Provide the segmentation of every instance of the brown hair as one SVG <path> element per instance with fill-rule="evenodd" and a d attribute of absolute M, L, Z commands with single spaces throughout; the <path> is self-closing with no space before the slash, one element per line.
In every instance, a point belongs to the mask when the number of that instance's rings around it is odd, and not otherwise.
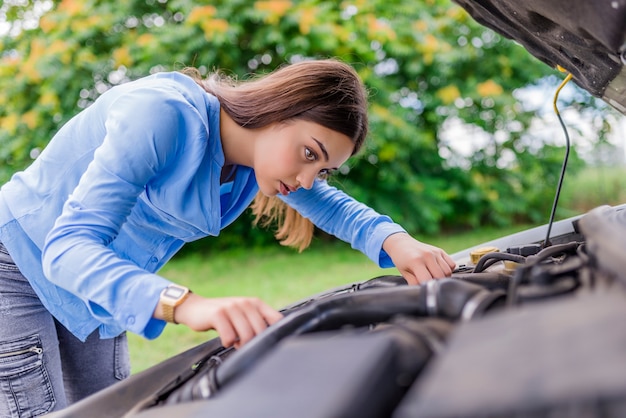
<path fill-rule="evenodd" d="M 348 136 L 354 143 L 353 156 L 362 147 L 368 132 L 367 103 L 367 93 L 355 70 L 349 65 L 334 59 L 308 60 L 284 66 L 270 73 L 239 82 L 218 72 L 212 73 L 205 80 L 200 80 L 199 73 L 192 68 L 182 71 L 194 77 L 207 91 L 217 97 L 223 110 L 240 126 L 252 129 L 261 128 L 274 123 L 297 119 L 309 121 Z M 284 245 L 292 246 L 301 251 L 310 245 L 314 230 L 313 224 L 276 197 L 268 197 L 259 192 L 252 203 L 251 208 L 255 216 L 254 225 L 269 226 L 275 222 L 278 226 L 275 236 Z"/>

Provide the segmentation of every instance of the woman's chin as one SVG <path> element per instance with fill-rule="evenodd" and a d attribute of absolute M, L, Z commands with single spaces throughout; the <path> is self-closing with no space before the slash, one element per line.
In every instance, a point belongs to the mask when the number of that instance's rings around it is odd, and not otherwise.
<path fill-rule="evenodd" d="M 265 196 L 267 197 L 271 197 L 278 196 L 281 194 L 280 191 L 274 188 L 267 188 L 259 187 L 259 192 Z"/>

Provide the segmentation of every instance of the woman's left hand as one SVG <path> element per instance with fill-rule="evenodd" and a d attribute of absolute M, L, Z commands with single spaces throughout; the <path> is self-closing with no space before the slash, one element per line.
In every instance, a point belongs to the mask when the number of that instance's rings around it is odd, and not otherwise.
<path fill-rule="evenodd" d="M 450 256 L 443 250 L 437 247 L 423 243 L 415 239 L 406 233 L 396 233 L 387 237 L 383 243 L 383 248 L 391 258 L 396 267 L 409 284 L 421 284 L 432 279 L 442 278 L 451 276 L 452 272 L 456 265 Z"/>

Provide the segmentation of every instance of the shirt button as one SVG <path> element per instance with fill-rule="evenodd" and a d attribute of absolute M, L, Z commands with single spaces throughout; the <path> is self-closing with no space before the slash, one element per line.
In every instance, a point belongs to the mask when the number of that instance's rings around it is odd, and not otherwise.
<path fill-rule="evenodd" d="M 156 263 L 158 262 L 158 258 L 154 256 L 153 257 L 152 256 L 150 260 L 152 263 Z"/>
<path fill-rule="evenodd" d="M 127 321 L 127 325 L 133 325 L 135 322 L 135 318 L 134 316 L 130 316 L 129 318 L 128 316 L 126 323 Z"/>

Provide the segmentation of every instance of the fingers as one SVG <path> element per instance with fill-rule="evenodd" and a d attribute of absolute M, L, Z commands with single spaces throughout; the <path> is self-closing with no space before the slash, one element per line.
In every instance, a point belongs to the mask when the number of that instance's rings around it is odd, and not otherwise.
<path fill-rule="evenodd" d="M 443 254 L 443 258 L 445 262 L 450 269 L 450 275 L 452 272 L 456 267 L 456 263 L 448 254 L 444 252 Z"/>
<path fill-rule="evenodd" d="M 455 263 L 451 257 L 443 250 L 437 247 L 423 243 L 413 238 L 408 233 L 396 233 L 387 237 L 383 243 L 383 248 L 391 258 L 394 264 L 405 278 L 409 284 L 420 284 L 432 279 L 442 278 L 451 276 L 452 272 L 455 267 Z"/>
<path fill-rule="evenodd" d="M 206 329 L 207 330 L 214 329 L 218 333 L 222 343 L 223 347 L 228 347 L 232 346 L 236 343 L 238 338 L 236 329 L 231 322 L 229 316 L 225 314 L 218 314 L 214 319 L 214 324 Z"/>
<path fill-rule="evenodd" d="M 437 277 L 447 277 L 451 276 L 454 269 L 456 265 L 450 256 L 444 252 L 436 256 L 436 261 L 443 275 Z"/>
<path fill-rule="evenodd" d="M 216 328 L 222 341 L 222 345 L 226 347 L 233 345 L 237 348 L 249 342 L 254 336 L 263 331 L 266 327 L 265 323 L 260 323 L 258 315 L 250 315 L 248 314 L 238 306 L 234 306 L 226 315 L 230 325 L 226 331 Z"/>
<path fill-rule="evenodd" d="M 238 297 L 209 299 L 197 296 L 188 303 L 184 303 L 177 309 L 184 309 L 180 316 L 186 320 L 182 322 L 197 331 L 206 331 L 212 329 L 216 330 L 220 336 L 224 347 L 234 346 L 238 348 L 247 343 L 257 335 L 264 331 L 269 326 L 279 320 L 284 316 L 257 298 Z"/>
<path fill-rule="evenodd" d="M 264 303 L 262 303 L 260 307 L 259 311 L 262 315 L 268 325 L 271 325 L 283 318 L 283 315 L 279 312 L 270 307 Z"/>
<path fill-rule="evenodd" d="M 235 348 L 239 348 L 247 343 L 253 338 L 264 331 L 268 326 L 273 324 L 284 317 L 283 315 L 273 309 L 258 299 L 250 299 L 251 305 L 241 312 L 242 315 L 239 315 L 239 311 L 235 310 L 233 314 L 233 321 L 236 337 L 234 344 Z"/>
<path fill-rule="evenodd" d="M 433 278 L 430 272 L 425 265 L 420 265 L 416 266 L 413 270 L 409 270 L 402 273 L 403 277 L 407 280 L 408 285 L 418 285 L 424 283 L 429 280 Z"/>
<path fill-rule="evenodd" d="M 422 284 L 432 279 L 442 278 L 451 276 L 456 264 L 449 255 L 442 251 L 436 251 L 415 256 L 405 273 L 403 275 L 409 284 Z"/>

